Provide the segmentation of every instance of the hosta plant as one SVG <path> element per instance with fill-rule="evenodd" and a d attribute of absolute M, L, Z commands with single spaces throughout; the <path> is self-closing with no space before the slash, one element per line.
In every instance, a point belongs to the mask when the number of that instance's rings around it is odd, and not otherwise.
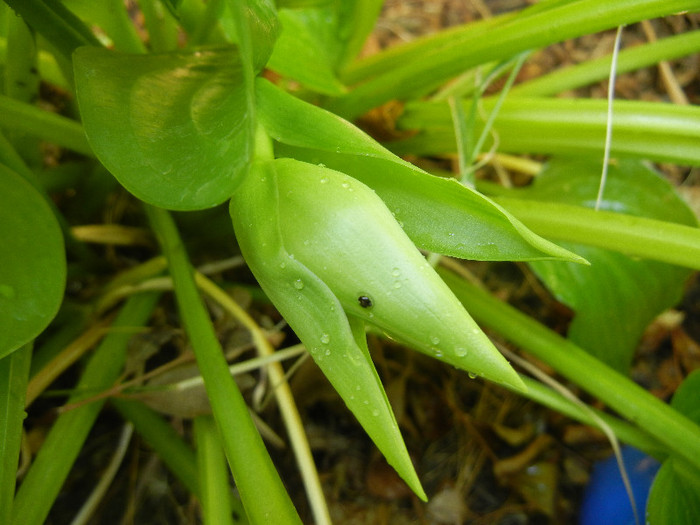
<path fill-rule="evenodd" d="M 692 523 L 700 514 L 700 438 L 697 373 L 689 375 L 668 406 L 629 379 L 629 366 L 643 329 L 659 314 L 678 302 L 689 274 L 700 266 L 700 238 L 695 217 L 648 161 L 695 166 L 700 162 L 700 112 L 697 107 L 634 101 L 615 102 L 612 122 L 606 100 L 555 98 L 556 94 L 608 76 L 608 59 L 517 86 L 514 82 L 530 51 L 570 38 L 699 8 L 698 0 L 552 0 L 430 36 L 361 59 L 357 58 L 380 12 L 381 0 L 159 0 L 88 2 L 73 0 L 6 0 L 0 9 L 3 93 L 0 97 L 0 398 L 3 416 L 0 420 L 0 523 L 44 523 L 107 397 L 199 501 L 204 522 L 298 523 L 299 515 L 265 447 L 247 403 L 229 369 L 250 364 L 227 362 L 210 313 L 223 309 L 247 328 L 268 372 L 317 524 L 330 519 L 301 422 L 279 361 L 294 349 L 273 350 L 265 332 L 220 286 L 193 268 L 187 251 L 238 251 L 255 279 L 251 294 L 273 305 L 387 461 L 422 501 L 427 499 L 367 343 L 368 331 L 580 419 L 663 460 L 645 513 L 651 523 Z M 173 290 L 184 335 L 194 354 L 211 415 L 193 412 L 193 442 L 175 433 L 162 417 L 138 402 L 119 399 L 128 375 L 137 371 L 127 358 L 128 343 L 149 324 L 163 292 Z M 575 315 L 566 339 L 440 265 L 441 256 L 480 261 L 523 261 Z M 123 189 L 140 211 L 130 220 L 149 227 L 164 258 L 144 231 L 126 226 L 97 230 L 117 243 L 150 247 L 133 253 L 128 271 L 106 278 L 105 262 L 83 243 L 90 233 L 78 224 L 96 216 L 107 198 Z M 67 368 L 79 375 L 66 404 L 15 486 L 25 409 Z M 513 368 L 480 327 L 487 326 L 606 404 L 615 416 L 577 404 Z M 545 154 L 549 159 L 537 180 L 526 189 L 502 189 L 473 179 L 478 156 L 485 152 Z M 698 51 L 697 32 L 620 54 L 620 72 Z M 371 109 L 393 101 L 402 102 L 395 139 L 381 144 L 354 124 Z M 459 174 L 429 173 L 403 158 L 456 156 Z M 38 80 L 60 91 L 66 116 L 37 108 Z M 614 126 L 607 185 L 598 199 L 604 136 Z M 67 272 L 73 280 L 99 282 L 90 298 L 65 288 Z M 187 217 L 211 209 L 211 226 L 187 232 Z M 68 152 L 48 175 L 46 143 Z M 85 521 L 107 487 L 98 487 L 76 518 Z M 84 200 L 76 207 L 53 198 L 70 188 Z M 490 80 L 505 78 L 502 94 L 484 96 Z M 224 457 L 238 492 L 230 492 Z"/>

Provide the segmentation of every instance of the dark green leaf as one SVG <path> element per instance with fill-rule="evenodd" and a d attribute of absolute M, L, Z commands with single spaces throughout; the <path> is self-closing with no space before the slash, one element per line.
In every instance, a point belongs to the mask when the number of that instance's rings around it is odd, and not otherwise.
<path fill-rule="evenodd" d="M 455 181 L 432 176 L 395 156 L 353 125 L 333 114 L 292 97 L 263 80 L 259 80 L 256 91 L 259 118 L 271 136 L 285 145 L 279 152 L 315 163 L 320 163 L 348 174 L 374 189 L 387 205 L 413 242 L 420 248 L 466 259 L 493 260 L 525 260 L 554 258 L 582 262 L 580 258 L 532 233 L 508 213 L 485 197 Z"/>
<path fill-rule="evenodd" d="M 62 233 L 59 224 L 45 199 L 27 180 L 0 164 L 0 237 L 2 244 L 0 251 L 0 341 L 0 359 L 37 336 L 55 316 L 62 301 L 66 275 L 66 265 Z"/>
<path fill-rule="evenodd" d="M 530 265 L 559 299 L 573 308 L 577 313 L 570 326 L 568 335 L 571 340 L 621 372 L 626 373 L 635 348 L 643 331 L 652 319 L 678 301 L 682 293 L 684 283 L 689 274 L 688 270 L 657 262 L 634 259 L 618 253 L 592 247 L 562 242 L 561 244 L 586 258 L 592 265 L 587 267 L 565 263 L 535 262 Z M 694 217 L 668 183 L 638 161 L 621 161 L 610 169 L 601 209 L 692 225 L 696 224 Z M 550 163 L 531 189 L 520 192 L 522 197 L 545 201 L 551 201 L 594 207 L 600 176 L 600 163 L 558 160 Z"/>
<path fill-rule="evenodd" d="M 189 210 L 211 207 L 224 201 L 232 194 L 245 172 L 252 147 L 246 91 L 243 82 L 239 58 L 236 48 L 220 48 L 152 55 L 128 55 L 115 53 L 102 49 L 85 47 L 74 54 L 76 89 L 86 134 L 95 153 L 101 161 L 128 190 L 144 201 L 165 208 L 177 210 Z"/>

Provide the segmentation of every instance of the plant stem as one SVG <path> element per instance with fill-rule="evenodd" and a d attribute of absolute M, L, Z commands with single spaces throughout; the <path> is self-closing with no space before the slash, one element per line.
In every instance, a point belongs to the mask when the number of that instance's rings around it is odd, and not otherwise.
<path fill-rule="evenodd" d="M 29 343 L 0 360 L 0 523 L 10 523 L 16 480 L 16 475 L 21 442 L 23 420 L 26 415 L 24 411 L 24 401 L 33 345 Z"/>
<path fill-rule="evenodd" d="M 349 93 L 330 102 L 327 108 L 348 119 L 355 118 L 372 108 L 394 99 L 404 99 L 408 96 L 427 91 L 470 68 L 489 61 L 505 59 L 525 50 L 543 47 L 556 42 L 648 19 L 672 14 L 687 10 L 696 10 L 699 5 L 698 0 L 618 0 L 614 2 L 607 0 L 581 0 L 572 2 L 543 2 L 523 11 L 516 17 L 490 27 L 486 38 L 482 31 L 465 39 L 455 38 L 454 44 L 443 46 L 421 56 L 422 60 L 407 60 L 400 66 L 392 68 L 361 85 Z"/>
<path fill-rule="evenodd" d="M 485 291 L 441 268 L 438 272 L 476 320 L 493 330 L 552 367 L 559 373 L 592 394 L 662 443 L 675 455 L 681 458 L 695 469 L 700 472 L 700 426 L 673 409 L 627 378 L 596 359 L 580 348 L 516 309 L 498 300 Z"/>
<path fill-rule="evenodd" d="M 153 229 L 158 237 L 170 268 L 180 313 L 203 378 L 214 416 L 221 432 L 224 449 L 248 516 L 252 524 L 267 524 L 274 517 L 275 523 L 300 523 L 299 518 L 250 416 L 247 405 L 229 372 L 228 367 L 207 311 L 195 285 L 192 269 L 178 232 L 170 214 L 162 209 L 146 205 L 146 210 Z"/>
<path fill-rule="evenodd" d="M 598 211 L 580 206 L 506 197 L 498 197 L 493 199 L 536 233 L 550 239 L 566 240 L 616 251 L 631 255 L 700 270 L 700 229 L 684 225 L 607 211 Z"/>
<path fill-rule="evenodd" d="M 51 507 L 104 403 L 98 399 L 61 414 L 52 427 L 17 493 L 13 508 L 13 525 L 37 525 L 44 523 Z M 121 372 L 126 358 L 127 345 L 133 334 L 132 330 L 117 330 L 121 328 L 130 329 L 143 326 L 150 315 L 158 299 L 158 295 L 150 293 L 132 297 L 124 306 L 112 326 L 116 329 L 108 335 L 92 355 L 76 388 L 76 392 L 69 400 L 69 404 L 87 400 L 93 393 L 111 387 Z"/>

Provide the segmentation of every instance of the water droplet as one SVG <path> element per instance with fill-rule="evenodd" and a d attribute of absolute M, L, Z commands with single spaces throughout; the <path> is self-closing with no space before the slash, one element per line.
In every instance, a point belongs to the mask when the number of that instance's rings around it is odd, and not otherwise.
<path fill-rule="evenodd" d="M 328 183 L 329 179 L 328 177 L 323 177 L 320 179 L 320 183 L 323 184 L 324 184 Z"/>
<path fill-rule="evenodd" d="M 477 335 L 482 331 L 478 328 L 473 328 L 472 331 L 473 334 Z"/>
<path fill-rule="evenodd" d="M 375 409 L 372 410 L 372 415 L 375 417 L 379 416 L 379 410 L 375 408 Z"/>
<path fill-rule="evenodd" d="M 330 336 L 328 335 L 329 334 L 323 333 L 320 339 L 322 344 L 328 344 L 330 341 Z"/>
<path fill-rule="evenodd" d="M 298 279 L 294 281 L 294 287 L 298 290 L 300 290 L 304 288 L 304 284 L 302 280 L 300 279 Z"/>
<path fill-rule="evenodd" d="M 440 343 L 440 341 L 439 337 L 435 336 L 432 336 L 430 340 L 431 340 L 432 344 L 436 345 Z"/>
<path fill-rule="evenodd" d="M 281 269 L 284 269 L 286 266 L 286 262 L 281 262 L 279 266 L 280 266 Z"/>
<path fill-rule="evenodd" d="M 394 268 L 392 271 L 392 275 L 395 277 L 397 277 L 401 275 L 401 272 L 399 268 Z"/>
<path fill-rule="evenodd" d="M 462 357 L 466 356 L 468 352 L 466 348 L 464 347 L 457 347 L 456 346 L 455 351 L 456 356 L 461 357 Z"/>
<path fill-rule="evenodd" d="M 443 356 L 443 352 L 439 350 L 435 350 L 435 356 L 439 358 Z"/>
<path fill-rule="evenodd" d="M 360 385 L 356 385 L 355 389 L 356 391 L 360 391 L 361 390 L 361 386 Z"/>
<path fill-rule="evenodd" d="M 396 281 L 393 286 L 396 289 L 401 288 L 402 284 L 400 283 L 402 282 Z"/>
<path fill-rule="evenodd" d="M 369 405 L 369 401 L 368 400 L 364 400 L 363 403 L 365 405 Z"/>
<path fill-rule="evenodd" d="M 325 168 L 325 164 L 321 163 L 320 164 L 319 162 L 318 167 Z"/>
<path fill-rule="evenodd" d="M 330 356 L 331 355 L 331 351 L 330 349 L 326 349 L 324 353 L 325 353 L 326 356 Z"/>
<path fill-rule="evenodd" d="M 310 242 L 308 239 L 303 241 L 304 246 L 309 246 Z"/>
<path fill-rule="evenodd" d="M 350 184 L 348 182 L 344 182 L 340 185 L 345 189 L 346 189 L 350 188 Z"/>
<path fill-rule="evenodd" d="M 472 372 L 468 372 L 468 377 L 471 379 L 475 379 L 477 376 L 478 375 Z"/>

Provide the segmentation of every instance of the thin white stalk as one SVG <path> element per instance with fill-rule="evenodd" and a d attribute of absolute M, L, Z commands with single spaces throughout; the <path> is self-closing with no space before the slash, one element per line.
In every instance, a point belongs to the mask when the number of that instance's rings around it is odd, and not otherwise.
<path fill-rule="evenodd" d="M 617 30 L 612 57 L 607 100 L 608 101 L 606 127 L 606 132 L 603 163 L 600 183 L 595 208 L 598 211 L 602 201 L 604 189 L 606 185 L 612 138 L 613 106 L 616 74 L 618 58 L 622 32 L 624 26 L 619 26 Z"/>

